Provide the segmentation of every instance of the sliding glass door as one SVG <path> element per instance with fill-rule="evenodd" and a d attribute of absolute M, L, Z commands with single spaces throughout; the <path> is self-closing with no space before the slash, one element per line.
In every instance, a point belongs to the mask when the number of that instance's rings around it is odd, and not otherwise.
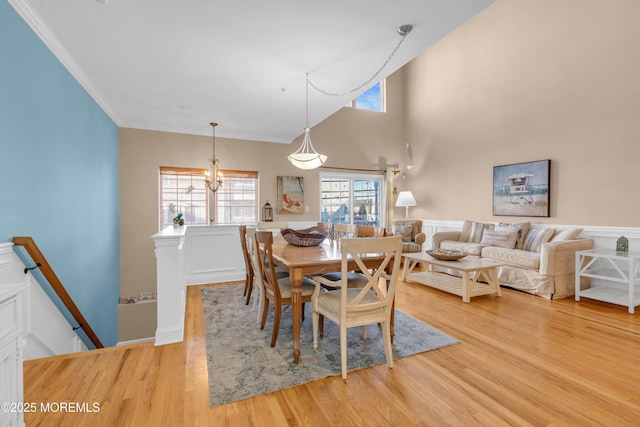
<path fill-rule="evenodd" d="M 385 222 L 385 194 L 384 187 L 385 183 L 384 174 L 355 174 L 320 172 L 320 216 L 322 222 L 333 223 L 343 223 L 361 225 L 384 226 Z"/>

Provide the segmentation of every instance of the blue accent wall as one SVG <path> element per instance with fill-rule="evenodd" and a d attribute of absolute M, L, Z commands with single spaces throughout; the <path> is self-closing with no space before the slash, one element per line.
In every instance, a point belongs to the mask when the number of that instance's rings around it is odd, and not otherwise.
<path fill-rule="evenodd" d="M 117 344 L 117 329 L 119 282 L 118 127 L 82 87 L 5 0 L 0 0 L 0 242 L 12 241 L 14 236 L 32 236 L 82 313 L 106 347 Z M 51 289 L 39 273 L 34 273 L 50 296 Z M 21 254 L 26 263 L 32 262 Z"/>

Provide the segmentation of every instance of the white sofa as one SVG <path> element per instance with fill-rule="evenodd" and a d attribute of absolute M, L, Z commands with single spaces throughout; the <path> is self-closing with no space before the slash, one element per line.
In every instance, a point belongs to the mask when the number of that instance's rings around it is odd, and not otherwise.
<path fill-rule="evenodd" d="M 461 231 L 446 231 L 434 233 L 431 237 L 431 249 L 437 248 L 462 251 L 473 257 L 481 257 L 505 264 L 498 271 L 501 285 L 523 291 L 549 299 L 567 297 L 575 294 L 575 251 L 592 249 L 594 245 L 593 239 L 578 238 L 583 229 L 575 228 L 554 229 L 552 228 L 531 226 L 529 222 L 515 223 L 483 223 L 465 220 Z M 580 288 L 587 288 L 589 284 L 588 278 L 583 278 Z"/>

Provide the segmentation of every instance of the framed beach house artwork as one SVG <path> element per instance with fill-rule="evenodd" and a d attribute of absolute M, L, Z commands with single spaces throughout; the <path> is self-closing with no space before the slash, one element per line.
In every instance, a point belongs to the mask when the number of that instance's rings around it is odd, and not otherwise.
<path fill-rule="evenodd" d="M 277 210 L 279 214 L 302 214 L 304 211 L 304 190 L 303 177 L 289 176 L 277 176 L 277 193 L 278 197 L 277 206 Z"/>
<path fill-rule="evenodd" d="M 513 216 L 550 217 L 550 159 L 529 162 L 497 166 L 493 167 L 493 216 Z"/>

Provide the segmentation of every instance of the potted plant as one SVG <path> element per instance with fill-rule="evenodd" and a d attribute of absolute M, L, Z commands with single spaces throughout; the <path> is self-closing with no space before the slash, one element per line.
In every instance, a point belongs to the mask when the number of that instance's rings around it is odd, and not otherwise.
<path fill-rule="evenodd" d="M 182 213 L 178 213 L 173 219 L 173 223 L 174 227 L 176 227 L 183 226 L 184 224 L 183 214 Z"/>

